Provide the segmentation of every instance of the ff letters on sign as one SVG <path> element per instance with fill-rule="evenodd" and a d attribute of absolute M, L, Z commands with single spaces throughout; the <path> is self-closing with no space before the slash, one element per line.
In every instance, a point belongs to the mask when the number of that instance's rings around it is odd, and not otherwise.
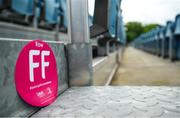
<path fill-rule="evenodd" d="M 46 106 L 50 104 L 56 99 L 58 92 L 58 78 L 56 60 L 54 54 L 52 50 L 48 44 L 40 40 L 34 40 L 36 41 L 32 41 L 29 43 L 22 49 L 16 62 L 15 73 L 15 79 L 16 89 L 21 98 L 30 105 L 35 106 L 41 107 Z"/>

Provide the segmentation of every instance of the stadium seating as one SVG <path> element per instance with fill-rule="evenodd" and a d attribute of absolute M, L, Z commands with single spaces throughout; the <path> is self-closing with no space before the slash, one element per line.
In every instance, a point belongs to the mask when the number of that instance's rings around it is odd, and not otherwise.
<path fill-rule="evenodd" d="M 34 0 L 12 0 L 11 5 L 12 3 L 12 9 L 21 14 L 29 16 L 33 15 L 34 7 Z"/>
<path fill-rule="evenodd" d="M 115 37 L 116 35 L 116 30 L 117 22 L 117 18 L 119 11 L 118 13 L 120 6 L 119 8 L 120 3 L 119 5 L 119 0 L 110 0 L 109 3 L 110 3 L 109 8 L 108 14 L 109 12 L 108 17 L 108 23 L 109 35 L 110 33 L 111 37 Z"/>
<path fill-rule="evenodd" d="M 67 20 L 68 22 L 67 15 L 68 17 L 67 12 L 67 0 L 58 0 L 60 6 L 60 10 L 61 22 L 61 27 L 63 27 L 67 29 L 67 23 L 68 25 Z"/>
<path fill-rule="evenodd" d="M 54 24 L 58 23 L 58 22 L 59 18 L 58 20 L 59 12 L 59 3 L 55 0 L 45 0 L 45 20 L 50 24 Z"/>
<path fill-rule="evenodd" d="M 149 32 L 143 34 L 134 40 L 136 41 L 133 42 L 133 46 L 137 47 L 136 48 L 144 50 L 151 53 L 155 54 L 164 58 L 168 58 L 173 61 L 178 59 L 179 61 L 180 59 L 180 15 L 177 15 L 175 21 L 176 22 L 168 21 L 166 24 L 166 26 L 159 26 L 153 30 L 152 30 Z"/>

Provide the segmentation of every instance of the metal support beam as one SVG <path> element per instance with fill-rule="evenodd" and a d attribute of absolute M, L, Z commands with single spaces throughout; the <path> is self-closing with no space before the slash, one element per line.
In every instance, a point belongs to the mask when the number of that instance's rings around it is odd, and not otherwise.
<path fill-rule="evenodd" d="M 69 85 L 72 86 L 81 86 L 92 85 L 92 48 L 89 39 L 89 35 L 88 16 L 88 0 L 68 0 L 68 25 L 68 34 L 69 42 L 71 42 L 72 43 L 67 46 L 68 55 L 69 73 Z"/>
<path fill-rule="evenodd" d="M 70 38 L 72 43 L 89 43 L 89 34 L 88 17 L 88 0 L 68 0 L 68 7 L 69 13 L 68 17 L 69 23 L 68 21 L 69 25 L 68 31 L 69 35 L 69 39 Z"/>

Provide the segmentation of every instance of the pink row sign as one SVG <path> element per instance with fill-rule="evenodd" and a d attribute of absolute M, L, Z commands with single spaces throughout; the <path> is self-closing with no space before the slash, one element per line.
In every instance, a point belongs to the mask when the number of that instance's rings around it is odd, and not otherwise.
<path fill-rule="evenodd" d="M 15 68 L 15 79 L 16 89 L 21 98 L 30 105 L 40 107 L 46 106 L 50 104 L 56 99 L 58 92 L 58 76 L 57 71 L 56 60 L 54 54 L 52 50 L 48 44 L 40 40 L 34 40 L 36 41 L 32 41 L 25 46 L 21 51 L 17 60 Z"/>

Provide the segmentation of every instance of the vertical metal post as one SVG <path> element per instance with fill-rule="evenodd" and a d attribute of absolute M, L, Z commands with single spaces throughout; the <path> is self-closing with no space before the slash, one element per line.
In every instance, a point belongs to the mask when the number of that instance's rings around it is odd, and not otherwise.
<path fill-rule="evenodd" d="M 88 0 L 68 0 L 68 34 L 69 42 L 71 42 L 72 43 L 67 46 L 68 55 L 69 73 L 69 82 L 70 86 L 79 86 L 92 85 L 92 48 L 90 43 L 88 20 Z"/>
<path fill-rule="evenodd" d="M 36 15 L 35 15 L 33 19 L 33 27 L 36 29 L 38 27 L 38 23 Z"/>
<path fill-rule="evenodd" d="M 110 51 L 110 44 L 108 40 L 106 43 L 106 51 L 107 57 L 109 55 Z"/>
<path fill-rule="evenodd" d="M 33 27 L 36 29 L 38 26 L 38 16 L 40 12 L 40 9 L 38 7 L 38 3 L 39 1 L 38 0 L 34 0 L 34 5 L 35 3 L 34 7 L 35 5 L 34 9 L 34 13 L 33 22 Z"/>

